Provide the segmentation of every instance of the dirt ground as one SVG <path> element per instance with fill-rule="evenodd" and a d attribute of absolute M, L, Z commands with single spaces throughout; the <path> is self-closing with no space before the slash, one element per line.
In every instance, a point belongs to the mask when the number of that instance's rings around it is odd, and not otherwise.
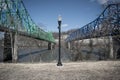
<path fill-rule="evenodd" d="M 68 63 L 63 63 L 63 66 L 61 67 L 56 66 L 56 63 L 19 63 L 15 64 L 11 63 L 0 63 L 0 80 L 120 80 L 120 61 L 93 61 L 89 62 L 91 61 L 87 62 L 78 62 L 72 63 L 74 62 Z"/>

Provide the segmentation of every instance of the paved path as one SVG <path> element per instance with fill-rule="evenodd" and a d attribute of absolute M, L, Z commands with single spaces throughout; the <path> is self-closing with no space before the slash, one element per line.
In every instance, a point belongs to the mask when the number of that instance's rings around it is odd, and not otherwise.
<path fill-rule="evenodd" d="M 31 64 L 26 63 L 28 64 L 23 63 L 19 64 L 0 63 L 0 80 L 120 80 L 120 61 L 100 61 L 98 62 L 86 62 L 64 63 L 62 67 L 58 67 L 57 68 L 56 63 L 37 63 Z"/>

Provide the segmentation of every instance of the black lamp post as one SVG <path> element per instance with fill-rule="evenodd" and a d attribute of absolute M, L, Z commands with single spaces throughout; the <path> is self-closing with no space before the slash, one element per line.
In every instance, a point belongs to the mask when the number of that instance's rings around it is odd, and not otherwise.
<path fill-rule="evenodd" d="M 58 16 L 58 23 L 59 35 L 59 50 L 58 61 L 57 66 L 62 66 L 61 57 L 61 29 L 62 17 L 60 16 Z"/>

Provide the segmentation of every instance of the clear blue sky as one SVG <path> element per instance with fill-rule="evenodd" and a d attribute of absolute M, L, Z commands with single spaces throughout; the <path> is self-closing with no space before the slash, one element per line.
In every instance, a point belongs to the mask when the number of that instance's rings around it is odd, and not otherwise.
<path fill-rule="evenodd" d="M 57 26 L 58 26 L 57 20 L 59 13 L 62 17 L 62 31 L 66 31 L 70 29 L 79 28 L 92 21 L 101 13 L 103 9 L 102 10 L 101 4 L 106 3 L 104 2 L 108 0 L 100 0 L 102 1 L 98 0 L 23 0 L 24 3 L 26 8 L 28 11 L 31 17 L 34 21 L 36 24 L 40 24 L 41 23 L 45 25 L 48 32 L 49 31 L 53 31 L 58 32 L 58 30 Z"/>

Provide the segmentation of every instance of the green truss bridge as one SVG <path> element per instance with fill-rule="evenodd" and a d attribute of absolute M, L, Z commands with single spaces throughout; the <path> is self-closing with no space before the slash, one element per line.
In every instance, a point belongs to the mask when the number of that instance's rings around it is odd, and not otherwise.
<path fill-rule="evenodd" d="M 0 0 L 0 31 L 8 32 L 8 31 L 17 33 L 23 35 L 29 36 L 37 39 L 43 40 L 54 43 L 55 42 L 53 37 L 52 34 L 53 33 L 46 32 L 38 27 L 32 19 L 26 9 L 22 0 Z"/>
<path fill-rule="evenodd" d="M 16 40 L 16 34 L 19 35 L 30 37 L 32 37 L 32 38 L 48 42 L 48 50 L 50 45 L 51 48 L 51 44 L 54 44 L 55 42 L 54 38 L 52 34 L 52 33 L 44 31 L 44 30 L 37 26 L 30 16 L 26 9 L 24 4 L 22 0 L 0 0 L 0 31 L 5 33 L 4 38 L 4 46 L 11 46 L 9 47 L 4 47 L 4 59 L 5 61 L 10 59 L 13 58 L 13 60 L 16 61 L 17 57 Z M 9 58 L 10 54 L 12 54 L 11 56 L 11 58 L 10 56 Z M 13 57 L 12 56 L 15 56 Z"/>

